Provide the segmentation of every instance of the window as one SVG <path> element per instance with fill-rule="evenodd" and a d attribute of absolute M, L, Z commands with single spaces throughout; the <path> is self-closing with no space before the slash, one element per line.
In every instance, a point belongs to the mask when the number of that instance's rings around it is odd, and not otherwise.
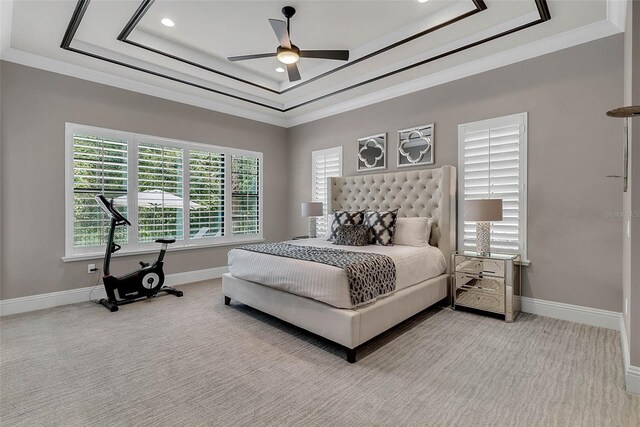
<path fill-rule="evenodd" d="M 102 245 L 106 245 L 106 238 L 110 223 L 94 199 L 96 194 L 103 194 L 108 198 L 113 198 L 116 202 L 121 200 L 125 203 L 118 203 L 120 211 L 127 216 L 128 160 L 127 139 L 94 136 L 87 133 L 79 132 L 74 134 L 73 169 L 73 200 L 72 204 L 73 214 L 73 246 L 77 248 L 84 248 Z M 128 228 L 121 227 L 117 231 L 115 238 L 116 243 L 121 244 L 128 239 Z"/>
<path fill-rule="evenodd" d="M 327 179 L 331 177 L 337 177 L 342 175 L 342 146 L 333 148 L 322 150 L 312 152 L 312 200 L 323 202 L 323 218 L 317 218 L 316 226 L 317 228 L 317 235 L 322 236 L 326 233 L 327 227 L 327 217 L 329 210 Z"/>
<path fill-rule="evenodd" d="M 138 174 L 137 206 L 138 214 L 138 242 L 154 242 L 160 236 L 169 236 L 182 241 L 184 234 L 183 201 L 183 149 L 179 147 L 146 143 L 139 143 L 137 160 Z"/>
<path fill-rule="evenodd" d="M 464 222 L 464 201 L 478 199 L 503 199 L 503 221 L 491 223 L 491 248 L 497 252 L 510 253 L 520 253 L 524 263 L 528 262 L 527 249 L 527 195 L 526 191 L 527 165 L 526 159 L 527 151 L 527 112 L 510 116 L 459 125 L 458 137 L 459 145 L 458 179 L 460 188 L 458 248 L 462 250 L 475 250 L 475 222 Z"/>
<path fill-rule="evenodd" d="M 161 138 L 71 124 L 67 124 L 67 194 L 66 259 L 98 254 L 104 251 L 110 222 L 100 209 L 94 199 L 97 194 L 105 194 L 132 223 L 132 227 L 117 227 L 116 242 L 121 245 L 123 253 L 157 249 L 154 240 L 165 237 L 177 239 L 174 248 L 222 245 L 262 239 L 262 153 Z"/>
<path fill-rule="evenodd" d="M 259 190 L 260 182 L 259 175 L 260 163 L 258 158 L 246 156 L 240 156 L 232 155 L 232 234 L 237 235 L 255 234 L 259 230 L 260 222 L 260 209 Z"/>
<path fill-rule="evenodd" d="M 225 171 L 226 164 L 224 153 L 195 150 L 191 150 L 189 161 L 190 185 L 190 204 L 189 209 L 190 239 L 200 239 L 208 237 L 221 237 L 225 235 Z"/>

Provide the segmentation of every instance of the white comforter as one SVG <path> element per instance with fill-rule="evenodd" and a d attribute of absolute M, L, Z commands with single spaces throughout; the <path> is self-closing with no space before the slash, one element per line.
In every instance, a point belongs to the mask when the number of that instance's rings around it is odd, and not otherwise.
<path fill-rule="evenodd" d="M 324 264 L 235 249 L 229 252 L 228 259 L 230 273 L 237 278 L 250 281 L 323 302 L 339 308 L 352 308 L 348 281 L 345 271 L 339 268 Z M 443 254 L 438 248 L 430 246 L 421 247 L 368 245 L 363 247 L 334 245 L 323 238 L 284 242 L 292 244 L 339 249 L 358 252 L 368 252 L 386 255 L 392 258 L 396 266 L 396 290 L 400 290 L 443 274 L 446 269 L 446 262 Z"/>

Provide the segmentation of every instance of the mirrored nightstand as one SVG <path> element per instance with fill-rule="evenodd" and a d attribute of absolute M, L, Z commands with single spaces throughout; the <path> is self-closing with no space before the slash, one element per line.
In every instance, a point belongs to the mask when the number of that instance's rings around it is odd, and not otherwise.
<path fill-rule="evenodd" d="M 504 315 L 506 322 L 513 322 L 520 309 L 520 303 L 516 296 L 520 295 L 521 274 L 520 255 L 494 253 L 486 254 L 466 251 L 462 252 L 454 252 L 452 256 L 453 271 L 452 276 L 452 304 L 454 309 L 459 306 L 481 310 Z"/>

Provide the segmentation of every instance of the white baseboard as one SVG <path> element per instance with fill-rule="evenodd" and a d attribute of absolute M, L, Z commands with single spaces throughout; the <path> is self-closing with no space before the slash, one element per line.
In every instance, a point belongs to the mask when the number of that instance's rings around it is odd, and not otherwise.
<path fill-rule="evenodd" d="M 22 313 L 76 303 L 89 301 L 90 293 L 92 299 L 98 299 L 106 297 L 104 288 L 101 284 L 96 287 L 92 295 L 91 292 L 95 287 L 87 287 L 63 291 L 35 295 L 24 297 L 5 300 L 0 300 L 0 316 Z M 228 266 L 165 275 L 165 284 L 168 286 L 177 286 L 189 283 L 219 278 L 228 271 Z"/>
<path fill-rule="evenodd" d="M 525 312 L 553 318 L 615 330 L 620 332 L 623 357 L 623 361 L 626 390 L 631 393 L 640 394 L 640 367 L 634 366 L 630 364 L 630 353 L 624 321 L 621 313 L 567 304 L 548 301 L 525 297 L 519 297 L 521 302 L 521 310 Z"/>
<path fill-rule="evenodd" d="M 521 304 L 521 311 L 524 312 L 588 325 L 620 331 L 620 325 L 621 313 L 610 311 L 586 307 L 525 297 L 519 297 Z"/>
<path fill-rule="evenodd" d="M 625 324 L 623 317 L 620 320 L 620 327 L 622 350 L 623 355 L 624 371 L 626 390 L 631 393 L 640 394 L 640 367 L 634 366 L 630 364 L 630 354 L 629 343 L 627 337 Z"/>

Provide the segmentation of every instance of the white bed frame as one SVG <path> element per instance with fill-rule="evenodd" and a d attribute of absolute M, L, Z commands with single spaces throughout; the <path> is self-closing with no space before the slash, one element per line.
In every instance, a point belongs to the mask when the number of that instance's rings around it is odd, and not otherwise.
<path fill-rule="evenodd" d="M 234 277 L 228 273 L 223 275 L 223 293 L 226 306 L 233 299 L 340 344 L 347 348 L 347 360 L 352 363 L 356 360 L 357 347 L 410 317 L 448 297 L 450 292 L 450 270 L 451 254 L 456 248 L 456 171 L 452 165 L 433 169 L 333 178 L 329 179 L 329 198 L 332 209 L 349 210 L 371 209 L 376 210 L 398 209 L 399 217 L 428 217 L 433 219 L 433 224 L 430 243 L 440 248 L 447 260 L 447 271 L 442 275 L 398 291 L 371 304 L 355 309 L 341 309 L 307 298 Z"/>

